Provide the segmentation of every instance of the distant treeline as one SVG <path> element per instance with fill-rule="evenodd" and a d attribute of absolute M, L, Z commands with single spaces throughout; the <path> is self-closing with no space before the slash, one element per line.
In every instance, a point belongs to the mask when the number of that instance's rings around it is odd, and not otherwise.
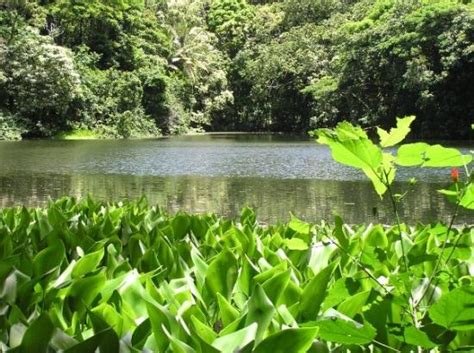
<path fill-rule="evenodd" d="M 474 5 L 472 1 L 436 0 L 171 0 L 0 0 L 0 139 L 53 136 L 70 131 L 90 131 L 102 137 L 134 137 L 184 133 L 195 130 L 213 131 L 222 130 L 302 132 L 319 127 L 332 126 L 343 119 L 368 127 L 393 125 L 396 116 L 417 115 L 414 135 L 424 138 L 467 138 L 474 115 Z"/>

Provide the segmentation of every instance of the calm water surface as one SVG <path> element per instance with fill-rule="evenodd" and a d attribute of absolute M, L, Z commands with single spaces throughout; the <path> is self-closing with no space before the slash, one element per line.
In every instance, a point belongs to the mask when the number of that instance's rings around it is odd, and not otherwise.
<path fill-rule="evenodd" d="M 213 212 L 234 217 L 244 205 L 254 207 L 262 221 L 288 220 L 290 211 L 302 218 L 309 220 L 331 219 L 334 213 L 342 214 L 349 223 L 374 222 L 392 222 L 392 216 L 387 202 L 380 201 L 373 191 L 371 186 L 357 170 L 342 166 L 332 161 L 329 150 L 308 139 L 283 137 L 274 135 L 208 135 L 148 140 L 110 141 L 29 141 L 0 143 L 0 207 L 23 204 L 34 206 L 43 205 L 50 199 L 66 195 L 83 196 L 89 193 L 103 200 L 133 199 L 145 194 L 152 203 L 157 203 L 172 212 L 182 209 L 193 212 Z M 438 219 L 447 220 L 453 209 L 435 190 L 449 184 L 449 169 L 411 169 L 400 171 L 395 188 L 399 192 L 409 191 L 402 214 L 405 220 L 411 223 L 418 221 L 428 222 Z M 474 222 L 468 213 L 462 213 L 458 222 Z M 411 188 L 406 181 L 414 175 L 419 182 Z M 467 144 L 460 147 L 467 152 L 472 147 Z"/>

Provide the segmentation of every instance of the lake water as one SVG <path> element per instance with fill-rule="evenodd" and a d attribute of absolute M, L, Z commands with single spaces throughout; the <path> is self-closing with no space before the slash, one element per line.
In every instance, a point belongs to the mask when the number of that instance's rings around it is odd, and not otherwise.
<path fill-rule="evenodd" d="M 105 200 L 134 199 L 145 194 L 151 203 L 159 205 L 171 211 L 210 212 L 235 217 L 244 205 L 256 208 L 260 221 L 269 222 L 289 219 L 289 211 L 306 220 L 317 221 L 324 219 L 331 221 L 335 213 L 343 216 L 345 221 L 351 223 L 392 222 L 393 218 L 387 201 L 381 201 L 372 189 L 371 185 L 357 170 L 342 166 L 332 160 L 328 149 L 307 138 L 264 135 L 217 134 L 213 135 L 177 137 L 149 140 L 101 141 L 29 141 L 0 143 L 0 207 L 24 204 L 30 206 L 45 205 L 49 199 L 69 195 L 81 197 L 90 193 L 96 198 Z M 428 222 L 439 219 L 447 221 L 454 208 L 435 190 L 449 184 L 450 169 L 418 169 L 400 170 L 395 187 L 396 192 L 408 191 L 401 217 L 410 224 L 417 221 Z M 463 211 L 457 221 L 473 223 L 472 215 Z M 410 176 L 417 177 L 418 183 L 412 187 L 406 182 Z M 467 152 L 472 146 L 464 145 L 460 148 Z"/>

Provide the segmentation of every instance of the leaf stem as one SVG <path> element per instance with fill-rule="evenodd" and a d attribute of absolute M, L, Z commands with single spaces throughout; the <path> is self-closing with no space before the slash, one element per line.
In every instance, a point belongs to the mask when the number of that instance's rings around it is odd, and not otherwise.
<path fill-rule="evenodd" d="M 437 274 L 440 265 L 442 261 L 443 255 L 449 241 L 449 236 L 455 220 L 458 214 L 460 203 L 459 199 L 456 204 L 455 212 L 451 218 L 447 231 L 446 239 L 443 244 L 441 251 L 436 262 L 432 273 L 428 281 L 426 288 L 417 303 L 414 303 L 416 309 L 417 308 L 429 291 L 434 279 Z M 459 242 L 460 238 L 459 236 L 453 247 L 446 261 L 447 264 L 452 256 L 457 245 Z M 434 288 L 433 291 L 434 294 Z"/>
<path fill-rule="evenodd" d="M 379 345 L 384 348 L 388 350 L 390 350 L 396 352 L 403 352 L 395 348 L 389 346 L 381 342 L 374 339 L 373 342 L 378 345 Z"/>
<path fill-rule="evenodd" d="M 365 266 L 361 264 L 359 260 L 353 256 L 345 249 L 328 235 L 326 233 L 325 235 L 329 240 L 332 244 L 339 248 L 342 251 L 363 271 L 380 287 L 384 290 L 386 294 L 390 294 L 390 291 L 380 282 L 378 280 Z"/>
<path fill-rule="evenodd" d="M 392 205 L 397 224 L 402 253 L 402 257 L 406 273 L 409 273 L 409 270 L 407 256 L 404 245 L 400 218 L 397 205 L 392 188 L 391 189 L 391 184 L 388 177 L 390 169 L 388 173 L 383 169 L 385 180 L 385 185 L 387 189 Z M 417 314 L 412 292 L 411 288 L 408 288 L 409 294 L 409 299 L 410 315 L 412 318 L 414 326 L 417 328 L 419 327 L 419 322 L 417 318 Z"/>
<path fill-rule="evenodd" d="M 396 220 L 398 229 L 400 242 L 401 244 L 402 256 L 405 269 L 405 272 L 408 272 L 408 263 L 404 246 L 402 234 L 401 223 L 399 215 L 398 209 L 394 195 L 390 184 L 388 181 L 388 175 L 384 170 L 385 178 L 385 183 L 392 205 L 392 206 Z"/>

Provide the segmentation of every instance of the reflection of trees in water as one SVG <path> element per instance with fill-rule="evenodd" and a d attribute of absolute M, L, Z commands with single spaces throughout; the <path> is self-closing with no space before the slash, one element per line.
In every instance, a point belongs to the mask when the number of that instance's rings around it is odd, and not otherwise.
<path fill-rule="evenodd" d="M 49 198 L 56 198 L 66 195 L 81 197 L 89 193 L 102 200 L 135 199 L 145 194 L 151 203 L 160 205 L 172 212 L 182 209 L 191 212 L 216 212 L 222 215 L 233 216 L 238 215 L 243 206 L 255 207 L 261 220 L 265 221 L 288 220 L 290 211 L 304 219 L 316 221 L 323 219 L 332 220 L 334 213 L 342 215 L 347 223 L 373 222 L 392 223 L 392 214 L 388 200 L 382 201 L 376 196 L 369 182 L 345 182 L 325 180 L 306 180 L 259 178 L 214 178 L 191 176 L 167 177 L 149 177 L 114 175 L 60 175 L 39 174 L 26 176 L 0 176 L 0 206 L 4 207 L 13 205 L 24 204 L 31 206 L 44 205 Z M 439 219 L 446 221 L 453 212 L 453 207 L 445 202 L 444 198 L 435 191 L 440 185 L 419 183 L 412 188 L 403 203 L 401 211 L 402 218 L 412 223 L 419 220 L 427 222 Z M 408 184 L 395 184 L 395 191 L 401 193 L 408 189 Z M 470 221 L 469 215 L 465 213 L 461 215 L 460 221 Z M 374 216 L 374 208 L 378 209 Z"/>

